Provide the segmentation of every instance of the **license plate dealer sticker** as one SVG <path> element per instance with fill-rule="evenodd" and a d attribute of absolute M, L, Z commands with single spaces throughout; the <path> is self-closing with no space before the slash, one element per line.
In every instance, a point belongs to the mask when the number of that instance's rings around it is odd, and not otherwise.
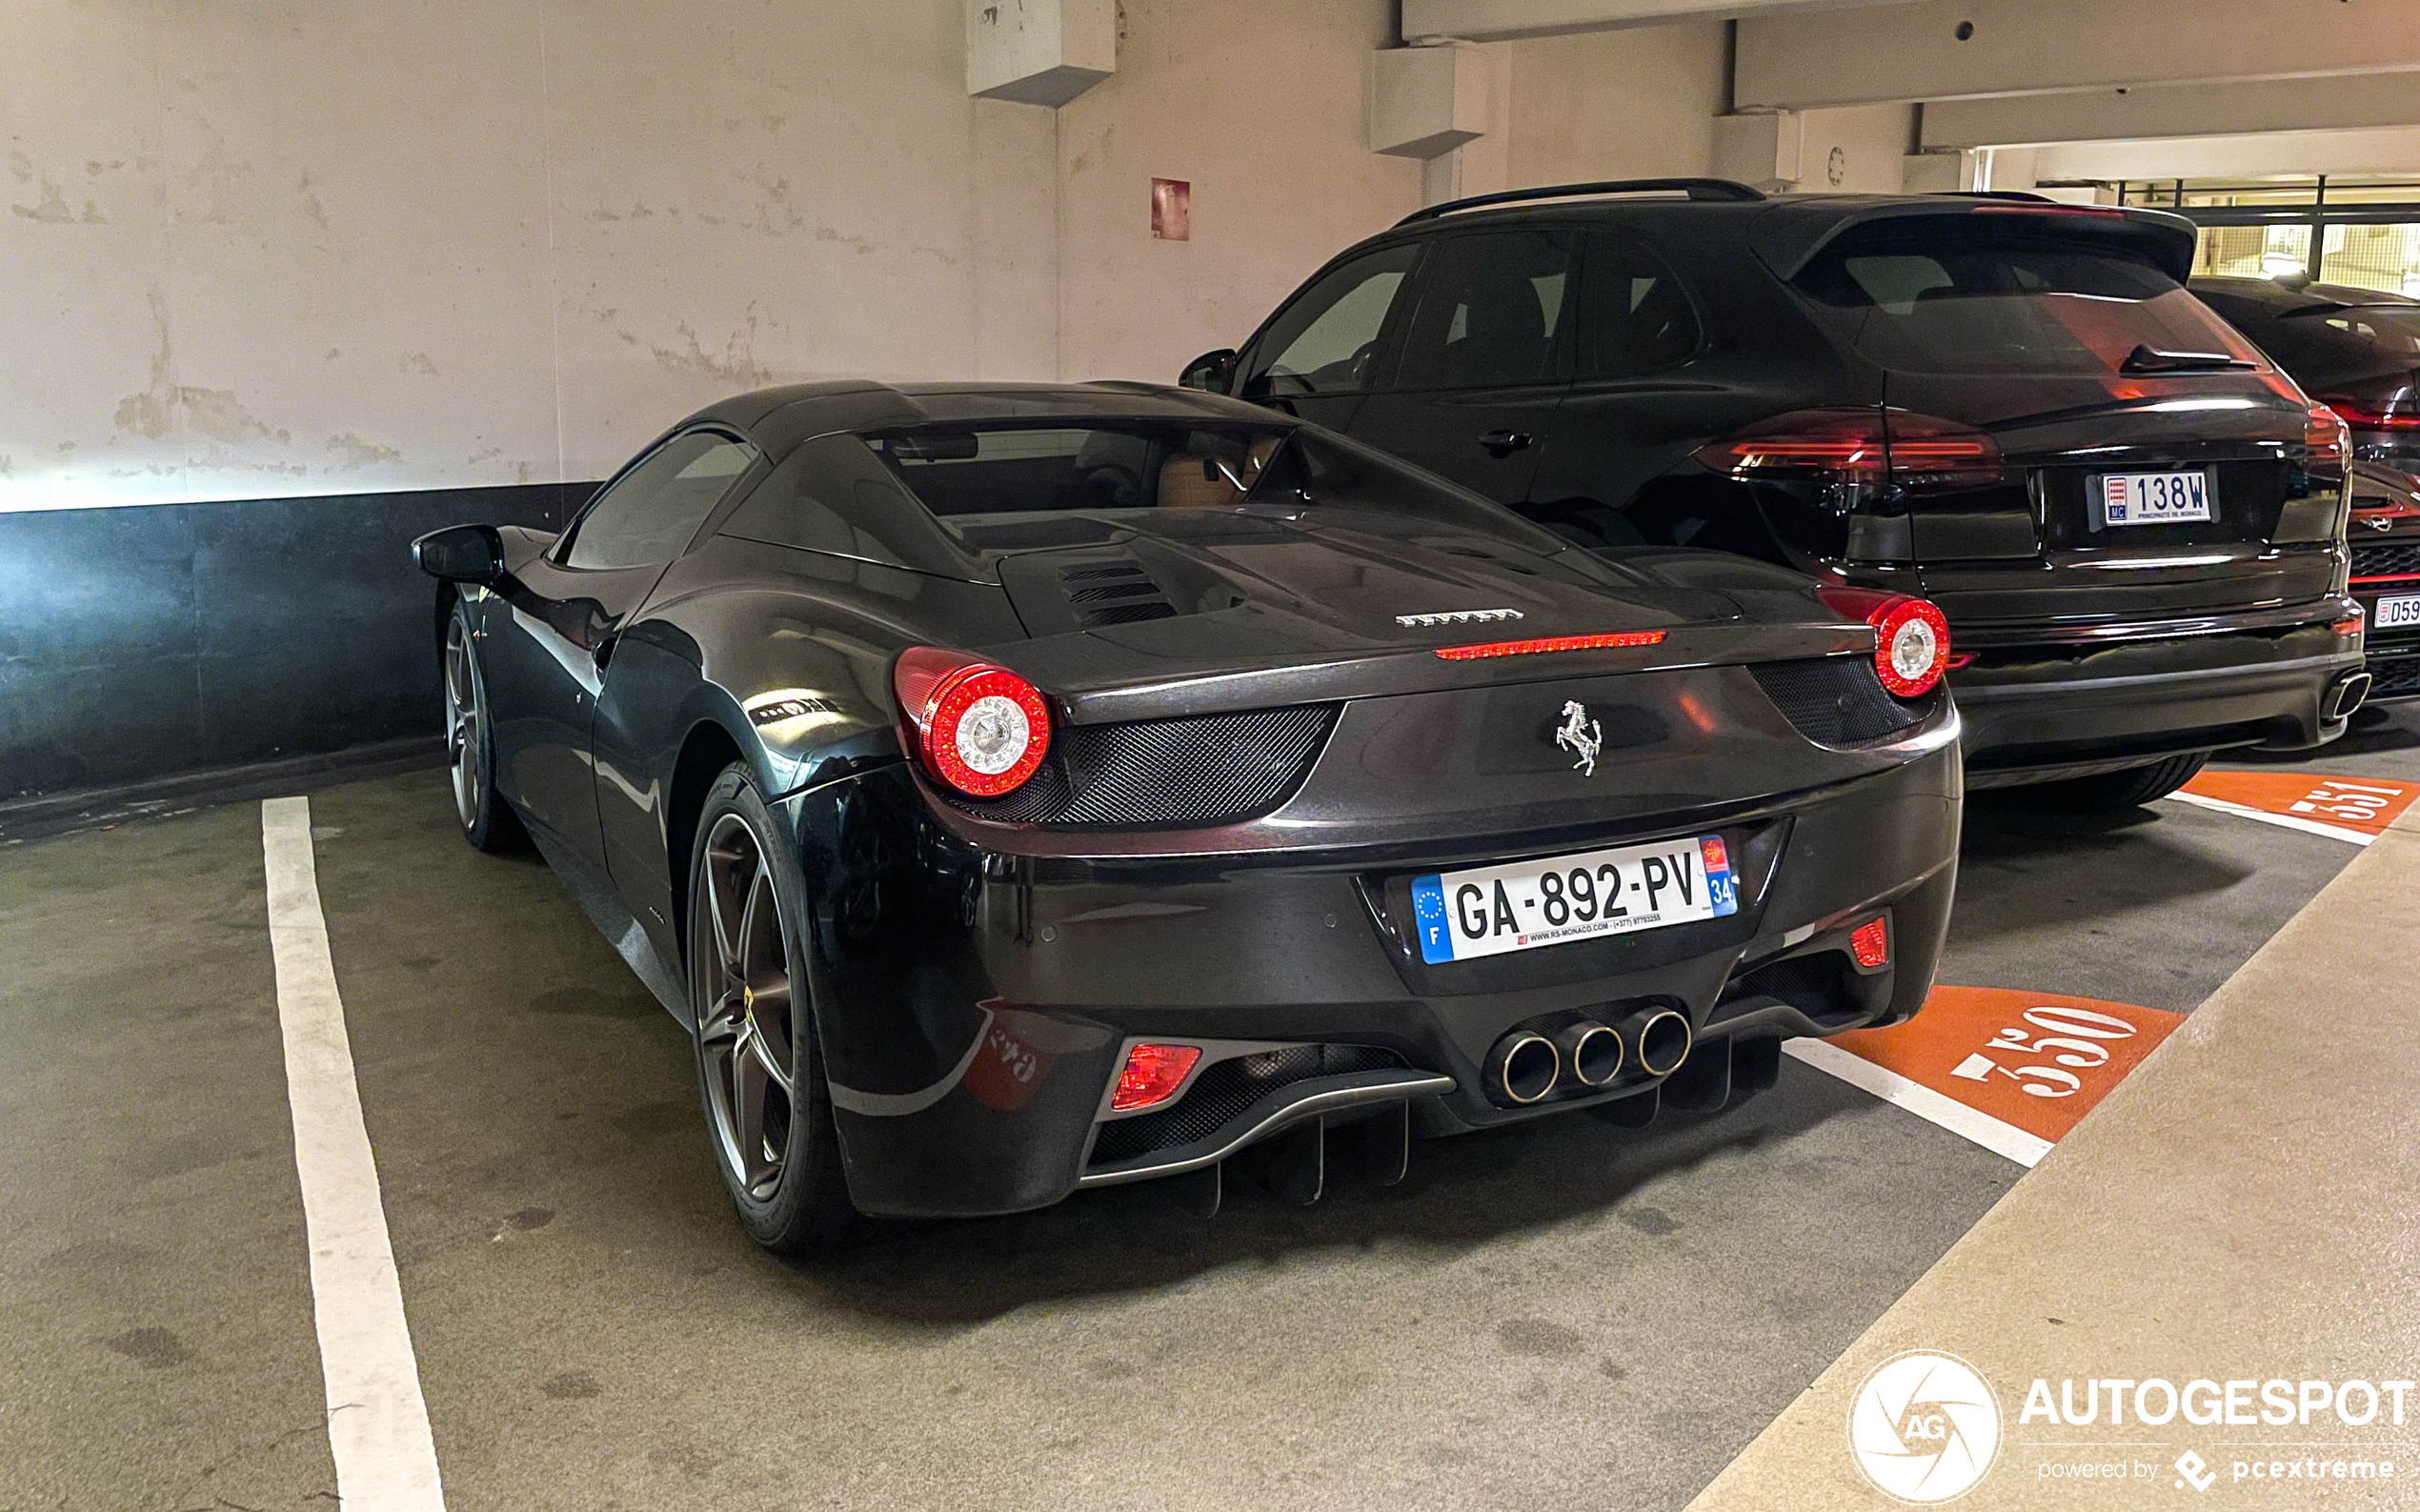
<path fill-rule="evenodd" d="M 2213 516 L 2208 474 L 2199 470 L 2183 472 L 2105 474 L 2099 479 L 2104 525 L 2113 527 L 2212 520 Z"/>
<path fill-rule="evenodd" d="M 2381 598 L 2377 600 L 2372 624 L 2373 629 L 2389 629 L 2420 627 L 2420 595 Z"/>
<path fill-rule="evenodd" d="M 1732 915 L 1739 909 L 1735 884 L 1723 839 L 1706 836 L 1416 877 L 1410 885 L 1423 961 L 1438 964 Z"/>

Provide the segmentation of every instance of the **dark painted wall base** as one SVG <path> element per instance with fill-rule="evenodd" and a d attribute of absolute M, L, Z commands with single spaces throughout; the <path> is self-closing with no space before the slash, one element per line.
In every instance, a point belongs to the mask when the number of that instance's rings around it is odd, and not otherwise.
<path fill-rule="evenodd" d="M 299 794 L 336 785 L 419 771 L 444 772 L 446 754 L 443 738 L 431 735 L 355 746 L 334 753 L 282 757 L 266 762 L 216 767 L 110 788 L 80 788 L 29 797 L 0 798 L 0 845 L 175 816 L 206 807 Z"/>
<path fill-rule="evenodd" d="M 322 497 L 0 514 L 0 798 L 122 785 L 192 771 L 316 754 L 437 732 L 440 691 L 432 615 L 434 584 L 410 566 L 408 541 L 445 525 L 476 521 L 556 529 L 595 485 L 544 485 Z"/>

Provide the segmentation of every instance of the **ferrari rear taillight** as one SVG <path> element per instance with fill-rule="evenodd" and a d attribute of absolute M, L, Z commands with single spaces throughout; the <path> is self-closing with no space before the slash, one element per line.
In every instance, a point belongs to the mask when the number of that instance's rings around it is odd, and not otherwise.
<path fill-rule="evenodd" d="M 1150 1107 L 1167 1100 L 1177 1093 L 1202 1054 L 1199 1046 L 1180 1044 L 1137 1043 L 1130 1048 L 1112 1095 L 1111 1109 L 1121 1112 Z"/>
<path fill-rule="evenodd" d="M 1986 486 L 2002 480 L 2005 471 L 1999 447 L 1992 437 L 1972 426 L 1909 412 L 1860 408 L 1801 411 L 1776 416 L 1697 452 L 1698 460 L 1714 471 L 1741 479 L 1898 487 L 1919 491 Z"/>
<path fill-rule="evenodd" d="M 1872 625 L 1877 637 L 1874 657 L 1877 674 L 1888 692 L 1905 699 L 1920 696 L 1937 687 L 1952 659 L 1948 628 L 1944 612 L 1926 599 L 1882 591 L 1843 587 L 1820 589 L 1822 598 L 1836 611 Z"/>
<path fill-rule="evenodd" d="M 928 774 L 960 793 L 975 797 L 998 797 L 1015 790 L 1031 778 L 1046 756 L 1051 733 L 1048 704 L 1037 688 L 1014 672 L 953 652 L 921 646 L 903 653 L 894 667 L 894 687 L 916 749 Z"/>

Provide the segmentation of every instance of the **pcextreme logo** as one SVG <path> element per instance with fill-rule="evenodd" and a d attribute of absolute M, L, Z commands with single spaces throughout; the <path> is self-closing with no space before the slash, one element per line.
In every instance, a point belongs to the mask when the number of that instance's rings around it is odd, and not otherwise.
<path fill-rule="evenodd" d="M 1908 1505 L 1935 1505 L 1958 1499 L 1979 1482 L 1996 1461 L 2002 1439 L 2002 1414 L 1996 1395 L 1974 1367 L 1953 1355 L 1920 1350 L 1902 1353 L 1881 1363 L 1864 1379 L 1852 1401 L 1847 1424 L 1848 1448 L 1863 1476 L 1882 1494 Z"/>

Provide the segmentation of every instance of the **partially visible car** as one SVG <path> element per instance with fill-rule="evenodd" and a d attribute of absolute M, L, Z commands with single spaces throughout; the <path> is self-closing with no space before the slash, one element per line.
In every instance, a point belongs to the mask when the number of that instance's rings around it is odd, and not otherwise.
<path fill-rule="evenodd" d="M 1951 680 L 1966 722 L 1966 769 L 1973 786 L 2056 782 L 2070 799 L 2115 805 L 2146 801 L 2182 785 L 2215 749 L 2306 749 L 2337 736 L 2363 692 L 2361 615 L 2346 593 L 2344 429 L 2181 286 L 2194 256 L 2195 228 L 2167 212 L 2061 205 L 2027 196 L 1773 197 L 1718 179 L 1553 186 L 1460 200 L 1422 211 L 1331 260 L 1240 345 L 1197 358 L 1182 381 L 1314 419 L 1449 475 L 1581 544 L 1711 547 L 1793 568 L 1818 580 L 1922 595 L 1942 606 L 1960 642 Z"/>
<path fill-rule="evenodd" d="M 2198 278 L 2188 286 L 2348 423 L 2355 461 L 2351 469 L 2350 589 L 2368 615 L 2367 655 L 2373 698 L 2420 697 L 2420 300 L 2348 286 L 2245 278 Z"/>
<path fill-rule="evenodd" d="M 1635 1125 L 1667 1106 L 1705 1111 L 1775 1079 L 1783 1039 L 1905 1019 L 1924 1003 L 1947 924 L 1962 804 L 1957 713 L 1938 683 L 1950 650 L 1937 609 L 1908 595 L 1813 587 L 1798 575 L 1710 553 L 1647 548 L 1598 555 L 1361 444 L 1231 399 L 1144 386 L 913 387 L 835 382 L 738 395 L 686 419 L 611 479 L 562 534 L 466 525 L 417 541 L 445 666 L 455 815 L 469 842 L 492 849 L 530 835 L 637 973 L 691 1031 L 710 1142 L 744 1227 L 772 1249 L 811 1250 L 847 1234 L 856 1214 L 969 1215 L 1032 1209 L 1081 1188 L 1160 1178 L 1216 1185 L 1232 1157 L 1295 1199 L 1315 1198 L 1333 1168 L 1400 1179 L 1412 1139 L 1583 1109 Z"/>

